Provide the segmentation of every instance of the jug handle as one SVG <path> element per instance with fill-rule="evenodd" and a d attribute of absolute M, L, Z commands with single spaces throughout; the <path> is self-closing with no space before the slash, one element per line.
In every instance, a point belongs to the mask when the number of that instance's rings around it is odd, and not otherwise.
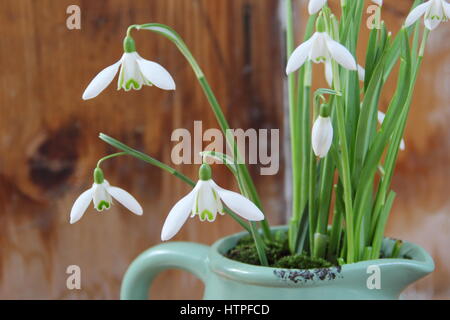
<path fill-rule="evenodd" d="M 128 268 L 122 281 L 120 296 L 121 300 L 144 300 L 149 298 L 149 290 L 155 277 L 161 272 L 167 269 L 179 269 L 187 271 L 193 274 L 205 283 L 209 271 L 208 262 L 207 264 L 209 247 L 201 244 L 189 242 L 171 242 L 158 245 L 145 251 L 136 258 Z"/>

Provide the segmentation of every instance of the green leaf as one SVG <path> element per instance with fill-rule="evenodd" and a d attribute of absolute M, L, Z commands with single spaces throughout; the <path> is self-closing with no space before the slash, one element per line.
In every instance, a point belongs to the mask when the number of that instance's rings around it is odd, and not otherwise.
<path fill-rule="evenodd" d="M 395 192 L 391 191 L 384 206 L 381 214 L 378 219 L 375 223 L 376 227 L 375 234 L 372 243 L 372 259 L 376 259 L 379 258 L 385 227 L 396 195 Z"/>

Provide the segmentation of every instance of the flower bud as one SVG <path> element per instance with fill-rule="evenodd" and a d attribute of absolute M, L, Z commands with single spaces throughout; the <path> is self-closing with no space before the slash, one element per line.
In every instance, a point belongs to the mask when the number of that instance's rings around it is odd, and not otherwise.
<path fill-rule="evenodd" d="M 325 117 L 319 116 L 316 120 L 313 126 L 312 133 L 312 147 L 315 155 L 321 158 L 325 157 L 328 153 L 332 143 L 333 137 L 333 129 L 330 117 Z"/>

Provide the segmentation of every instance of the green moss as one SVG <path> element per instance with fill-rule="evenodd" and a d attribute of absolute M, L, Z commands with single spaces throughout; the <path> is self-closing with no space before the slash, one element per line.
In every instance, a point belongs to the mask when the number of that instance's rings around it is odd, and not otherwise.
<path fill-rule="evenodd" d="M 305 253 L 301 254 L 292 255 L 289 250 L 287 237 L 286 237 L 285 233 L 276 233 L 273 241 L 265 241 L 266 253 L 269 264 L 270 267 L 293 269 L 306 269 L 331 267 L 332 263 L 320 258 L 313 258 Z M 254 242 L 252 237 L 249 235 L 240 239 L 234 248 L 231 248 L 226 254 L 227 258 L 241 262 L 254 265 L 260 265 L 258 256 Z"/>
<path fill-rule="evenodd" d="M 279 268 L 298 269 L 304 269 L 325 268 L 333 266 L 331 263 L 323 259 L 319 258 L 314 258 L 303 254 L 301 255 L 291 255 L 283 257 L 276 262 L 273 267 Z"/>

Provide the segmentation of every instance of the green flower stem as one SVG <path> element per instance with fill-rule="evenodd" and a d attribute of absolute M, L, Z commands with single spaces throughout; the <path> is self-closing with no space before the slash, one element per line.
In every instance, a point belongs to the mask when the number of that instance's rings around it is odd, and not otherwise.
<path fill-rule="evenodd" d="M 371 260 L 372 252 L 373 250 L 371 246 L 368 246 L 364 248 L 363 255 L 363 259 L 361 260 Z"/>
<path fill-rule="evenodd" d="M 326 232 L 328 225 L 329 213 L 330 209 L 332 192 L 333 188 L 334 171 L 334 165 L 331 154 L 322 160 L 321 169 L 321 179 L 319 187 L 319 206 L 317 222 L 315 232 L 323 234 Z"/>
<path fill-rule="evenodd" d="M 310 177 L 309 178 L 310 170 L 310 157 L 312 153 L 311 143 L 310 106 L 311 99 L 312 67 L 311 62 L 306 62 L 304 66 L 304 72 L 303 87 L 299 88 L 298 97 L 299 97 L 297 103 L 301 109 L 300 116 L 300 122 L 294 125 L 300 125 L 300 144 L 301 148 L 300 153 L 300 163 L 301 169 L 299 178 L 301 187 L 300 192 L 300 211 L 303 215 L 306 207 L 310 207 L 314 208 L 314 204 L 309 203 Z M 296 248 L 296 252 L 301 252 L 303 248 Z M 310 241 L 313 241 L 313 237 L 310 237 Z"/>
<path fill-rule="evenodd" d="M 289 89 L 290 125 L 293 179 L 293 195 L 292 217 L 289 226 L 289 248 L 292 253 L 303 251 L 303 247 L 304 241 L 299 240 L 305 236 L 300 231 L 306 227 L 302 223 L 307 221 L 303 217 L 308 199 L 308 195 L 309 189 L 308 185 L 310 145 L 310 136 L 309 114 L 311 79 L 311 64 L 307 62 L 298 72 L 297 90 L 295 87 L 295 79 L 293 73 L 288 76 Z M 291 0 L 286 0 L 287 22 L 287 56 L 289 58 L 294 48 L 293 14 Z M 305 41 L 310 38 L 314 30 L 315 21 L 317 15 L 313 15 L 309 17 L 306 27 L 304 38 Z"/>
<path fill-rule="evenodd" d="M 190 64 L 204 92 L 220 126 L 226 138 L 228 144 L 233 148 L 230 149 L 238 151 L 235 147 L 236 142 L 233 136 L 229 132 L 230 127 L 216 98 L 203 72 L 192 54 L 180 36 L 172 29 L 166 25 L 155 23 L 149 23 L 147 24 L 130 26 L 130 28 L 140 29 L 152 31 L 162 35 L 174 43 Z M 254 184 L 247 167 L 245 164 L 238 164 L 238 172 L 242 175 L 244 186 L 251 198 L 250 199 L 263 211 L 262 205 Z M 261 224 L 264 236 L 268 239 L 272 239 L 272 235 L 270 229 L 267 219 L 266 219 L 261 222 Z M 237 159 L 241 159 L 240 155 L 237 153 Z M 242 193 L 245 190 L 241 190 Z"/>
<path fill-rule="evenodd" d="M 102 133 L 100 133 L 99 138 L 112 146 L 125 152 L 132 156 L 150 164 L 168 172 L 185 182 L 191 186 L 195 186 L 195 182 L 194 182 L 186 176 L 179 172 L 175 169 L 139 151 L 133 149 L 129 147 L 123 143 L 117 140 Z"/>
<path fill-rule="evenodd" d="M 344 209 L 343 211 L 342 197 L 339 196 L 340 191 L 338 186 L 336 184 L 335 187 L 336 201 L 335 205 L 331 230 L 330 235 L 330 243 L 328 249 L 328 257 L 330 260 L 334 257 L 338 257 L 339 253 L 339 248 L 341 240 L 342 224 L 342 220 Z"/>
<path fill-rule="evenodd" d="M 256 223 L 252 221 L 250 224 L 251 233 L 254 239 L 259 259 L 262 266 L 267 266 L 269 265 L 265 251 L 265 245 L 259 232 Z"/>
<path fill-rule="evenodd" d="M 132 156 L 142 161 L 146 162 L 163 170 L 173 175 L 192 187 L 193 187 L 197 184 L 186 176 L 180 172 L 173 168 L 157 160 L 152 157 L 141 152 L 131 148 L 119 141 L 102 133 L 98 136 L 104 141 L 114 147 L 118 149 L 123 150 L 123 152 L 114 154 L 103 158 L 98 162 L 100 163 L 101 161 L 114 157 L 112 156 L 127 155 Z M 252 232 L 247 223 L 234 213 L 229 208 L 225 207 L 225 212 L 229 215 L 247 231 L 252 234 Z"/>
<path fill-rule="evenodd" d="M 350 166 L 349 149 L 347 138 L 347 133 L 345 120 L 346 118 L 345 114 L 346 110 L 345 101 L 345 96 L 341 95 L 335 96 L 335 110 L 337 129 L 337 138 L 340 153 L 336 159 L 336 163 L 343 188 L 343 200 L 344 206 L 346 227 L 345 232 L 346 241 L 344 241 L 344 247 L 343 251 L 346 251 L 346 262 L 351 263 L 355 262 L 355 247 L 354 226 L 353 195 Z M 341 92 L 341 80 L 339 67 L 336 61 L 332 60 L 333 85 L 335 92 Z M 338 31 L 330 16 L 330 11 L 326 12 L 327 28 L 330 34 L 336 39 L 338 39 Z M 348 33 L 349 32 L 345 32 L 344 36 Z"/>
<path fill-rule="evenodd" d="M 380 254 L 381 247 L 386 223 L 394 201 L 396 194 L 391 190 L 387 198 L 385 206 L 383 208 L 381 213 L 376 222 L 375 236 L 372 242 L 372 259 L 378 259 Z"/>
<path fill-rule="evenodd" d="M 314 231 L 316 230 L 317 222 L 316 194 L 317 167 L 317 161 L 312 150 L 310 153 L 309 167 L 308 204 L 309 230 L 309 238 L 310 248 L 311 252 L 314 252 L 314 247 L 315 243 L 314 238 Z"/>
<path fill-rule="evenodd" d="M 100 168 L 101 163 L 106 160 L 117 157 L 122 156 L 128 155 L 128 153 L 124 152 L 118 152 L 120 153 L 115 153 L 104 157 L 100 159 L 97 163 L 97 168 Z"/>
<path fill-rule="evenodd" d="M 402 240 L 396 240 L 391 254 L 391 258 L 399 258 L 400 254 L 400 251 L 403 244 Z"/>
<path fill-rule="evenodd" d="M 318 217 L 317 215 L 318 211 L 316 207 L 316 192 L 317 170 L 318 165 L 317 160 L 311 147 L 310 148 L 309 169 L 308 200 L 309 234 L 309 238 L 310 250 L 314 255 L 316 246 L 315 233 L 318 223 Z M 319 115 L 321 110 L 320 99 L 315 97 L 313 104 L 313 121 L 315 121 Z M 325 167 L 323 161 L 319 162 L 319 166 Z M 320 202 L 319 205 L 320 208 Z"/>
<path fill-rule="evenodd" d="M 291 145 L 292 181 L 292 220 L 289 227 L 289 246 L 291 252 L 295 252 L 300 218 L 300 208 L 299 195 L 300 191 L 299 166 L 299 152 L 298 148 L 299 144 L 298 126 L 296 123 L 298 120 L 298 112 L 295 93 L 295 73 L 288 74 L 289 115 Z M 286 29 L 287 58 L 288 60 L 294 49 L 294 30 L 293 21 L 292 0 L 286 0 L 287 30 Z"/>
<path fill-rule="evenodd" d="M 344 190 L 343 194 L 344 198 L 346 227 L 347 245 L 347 263 L 353 263 L 355 260 L 355 243 L 354 232 L 352 190 L 350 170 L 346 131 L 344 109 L 343 96 L 336 96 L 336 114 L 338 137 L 339 138 L 341 155 L 340 154 L 342 172 L 341 173 L 342 182 Z M 340 92 L 340 81 L 339 68 L 336 62 L 332 60 L 333 75 L 334 79 L 333 83 L 335 91 Z"/>
<path fill-rule="evenodd" d="M 314 236 L 314 243 L 313 256 L 317 258 L 325 258 L 326 251 L 329 239 L 329 236 L 325 234 L 315 233 Z"/>

